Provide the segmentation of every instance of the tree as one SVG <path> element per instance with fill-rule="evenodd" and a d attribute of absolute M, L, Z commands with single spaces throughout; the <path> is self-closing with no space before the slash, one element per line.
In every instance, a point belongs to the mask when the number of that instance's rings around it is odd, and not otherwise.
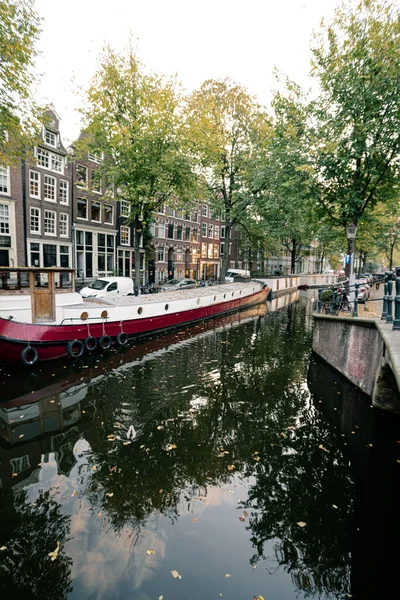
<path fill-rule="evenodd" d="M 34 9 L 34 0 L 1 0 L 0 5 L 0 148 L 0 163 L 8 164 L 16 155 L 20 155 L 27 141 L 26 132 L 33 133 L 37 111 L 30 97 L 30 87 L 33 77 L 31 69 L 37 52 L 35 48 L 40 32 L 40 21 Z"/>
<path fill-rule="evenodd" d="M 400 130 L 400 105 L 398 101 L 400 86 L 400 55 L 399 51 L 400 25 L 399 9 L 384 0 L 361 0 L 357 8 L 352 9 L 349 3 L 337 9 L 332 23 L 323 27 L 313 49 L 312 75 L 317 79 L 320 87 L 319 97 L 311 105 L 310 129 L 313 133 L 311 156 L 315 174 L 313 190 L 315 196 L 333 221 L 344 228 L 351 223 L 358 224 L 378 203 L 385 202 L 397 195 L 399 182 Z"/>
<path fill-rule="evenodd" d="M 192 143 L 192 152 L 207 183 L 210 197 L 215 211 L 219 211 L 225 223 L 224 251 L 221 272 L 221 281 L 224 281 L 230 260 L 229 248 L 231 232 L 234 225 L 244 224 L 248 215 L 248 211 L 259 191 L 252 186 L 250 174 L 253 162 L 262 150 L 265 139 L 268 135 L 271 125 L 262 109 L 243 87 L 225 78 L 223 81 L 208 80 L 188 98 L 187 115 L 187 124 Z"/>
<path fill-rule="evenodd" d="M 116 54 L 110 47 L 104 51 L 101 65 L 87 92 L 87 106 L 82 109 L 87 128 L 86 144 L 97 152 L 103 153 L 104 159 L 99 171 L 117 190 L 117 200 L 125 199 L 130 203 L 130 218 L 134 225 L 135 271 L 135 294 L 140 287 L 140 244 L 142 236 L 148 226 L 152 213 L 156 211 L 166 202 L 177 200 L 184 202 L 194 198 L 199 189 L 199 182 L 193 171 L 184 137 L 180 114 L 181 98 L 179 87 L 175 79 L 167 79 L 158 75 L 145 73 L 138 59 L 131 50 L 126 54 Z"/>

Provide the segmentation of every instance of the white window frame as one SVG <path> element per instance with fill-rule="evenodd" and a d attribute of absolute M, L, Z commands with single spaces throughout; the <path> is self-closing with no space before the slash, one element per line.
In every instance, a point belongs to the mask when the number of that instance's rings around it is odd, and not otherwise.
<path fill-rule="evenodd" d="M 69 236 L 69 214 L 67 213 L 62 213 L 62 211 L 59 215 L 59 236 L 64 238 L 68 238 Z M 65 227 L 66 233 L 62 233 L 62 229 L 61 225 L 62 223 L 64 224 L 65 222 Z M 61 217 L 65 217 L 64 219 Z"/>
<path fill-rule="evenodd" d="M 7 187 L 6 191 L 0 191 L 0 195 L 3 195 L 8 196 L 11 194 L 10 185 L 10 167 L 8 166 L 0 165 L 0 167 L 2 170 L 4 169 L 2 177 L 5 177 L 6 183 L 6 187 Z"/>
<path fill-rule="evenodd" d="M 35 198 L 40 199 L 41 195 L 41 173 L 37 171 L 33 170 L 29 170 L 29 195 L 31 198 Z M 38 194 L 37 195 L 32 193 L 31 190 L 31 182 L 34 181 L 37 186 L 38 190 Z M 37 176 L 37 180 L 32 178 L 32 176 Z"/>
<path fill-rule="evenodd" d="M 57 134 L 45 128 L 45 135 L 44 133 L 45 142 L 46 144 L 55 148 L 57 148 L 58 137 Z M 48 141 L 47 136 L 53 136 L 54 138 L 54 143 Z"/>
<path fill-rule="evenodd" d="M 51 153 L 47 150 L 38 147 L 37 150 L 36 155 L 37 161 L 37 165 L 47 169 L 50 169 L 50 155 Z M 41 158 L 46 158 L 47 160 L 47 164 L 43 164 L 41 161 Z"/>
<path fill-rule="evenodd" d="M 120 215 L 123 217 L 129 217 L 130 215 L 131 209 L 131 205 L 129 201 L 122 199 L 120 201 Z"/>
<path fill-rule="evenodd" d="M 208 233 L 207 237 L 212 239 L 214 236 L 214 228 L 213 224 L 208 224 Z"/>
<path fill-rule="evenodd" d="M 64 164 L 63 157 L 57 154 L 51 153 L 50 154 L 50 170 L 57 173 L 64 174 Z"/>
<path fill-rule="evenodd" d="M 77 164 L 76 168 L 78 174 L 78 168 L 81 168 L 86 170 L 86 180 L 84 186 L 80 181 L 79 182 L 77 177 L 76 181 L 76 184 L 78 188 L 87 189 L 88 183 L 88 169 L 87 167 L 83 165 Z"/>
<path fill-rule="evenodd" d="M 163 246 L 159 246 L 157 250 L 157 262 L 162 262 L 162 263 L 166 262 L 165 259 L 165 247 Z M 162 260 L 159 256 L 160 251 L 162 251 Z"/>
<path fill-rule="evenodd" d="M 165 239 L 165 222 L 159 222 L 157 225 L 157 237 L 163 239 Z M 163 233 L 161 235 L 160 232 L 160 227 L 163 231 Z"/>
<path fill-rule="evenodd" d="M 202 230 L 201 234 L 203 238 L 207 238 L 207 223 L 203 222 L 202 225 Z"/>
<path fill-rule="evenodd" d="M 41 233 L 41 210 L 39 207 L 35 207 L 31 206 L 30 209 L 30 233 L 34 235 L 40 235 Z M 37 223 L 38 227 L 37 230 L 33 229 L 32 228 L 32 218 L 37 219 Z M 36 211 L 36 215 L 32 214 Z"/>
<path fill-rule="evenodd" d="M 43 196 L 44 200 L 48 202 L 55 203 L 57 202 L 57 193 L 56 195 L 57 187 L 57 182 L 56 178 L 50 175 L 45 174 L 44 177 L 44 181 Z M 50 185 L 50 187 L 52 187 L 54 191 L 54 199 L 53 199 L 46 197 L 46 185 Z M 52 186 L 48 181 L 46 184 L 46 178 L 53 181 L 53 182 Z"/>
<path fill-rule="evenodd" d="M 214 232 L 214 237 L 215 239 L 219 239 L 220 233 L 220 227 L 217 225 L 215 225 Z"/>
<path fill-rule="evenodd" d="M 120 228 L 120 245 L 126 246 L 130 246 L 130 228 L 127 226 L 121 225 Z M 121 241 L 123 240 L 123 236 L 126 241 Z"/>
<path fill-rule="evenodd" d="M 98 223 L 102 222 L 101 221 L 101 202 L 99 201 L 92 200 L 91 203 L 91 212 L 90 219 L 91 217 L 91 222 Z M 99 209 L 99 219 L 97 220 L 93 219 L 92 216 L 92 209 L 93 205 L 97 205 Z"/>
<path fill-rule="evenodd" d="M 107 225 L 113 226 L 114 224 L 114 206 L 110 204 L 105 204 L 104 207 L 104 224 Z M 106 213 L 107 215 L 106 209 L 109 208 L 111 209 L 111 221 L 106 221 Z"/>
<path fill-rule="evenodd" d="M 97 164 L 100 164 L 102 160 L 102 154 L 99 155 L 99 154 L 88 152 L 88 160 L 89 160 Z"/>
<path fill-rule="evenodd" d="M 204 217 L 208 217 L 208 205 L 206 204 L 202 204 L 202 216 Z"/>
<path fill-rule="evenodd" d="M 76 215 L 77 220 L 88 221 L 88 199 L 85 197 L 78 197 L 77 200 L 77 217 Z M 78 207 L 79 201 L 84 201 L 86 204 L 86 217 L 84 217 L 78 216 Z"/>
<path fill-rule="evenodd" d="M 10 206 L 7 204 L 0 204 L 0 235 L 4 235 L 7 236 L 11 235 L 10 230 Z M 4 227 L 4 230 L 1 229 Z M 3 212 L 4 210 L 4 214 L 2 214 Z"/>
<path fill-rule="evenodd" d="M 47 236 L 52 237 L 56 237 L 57 235 L 57 214 L 56 212 L 51 210 L 45 209 L 44 212 L 44 235 Z M 52 215 L 51 221 L 53 221 L 54 225 L 54 232 L 50 232 L 46 231 L 46 219 L 48 220 L 50 217 L 45 214 Z"/>
<path fill-rule="evenodd" d="M 69 204 L 69 181 L 61 179 L 59 181 L 59 201 L 61 205 L 68 206 Z M 62 184 L 65 184 L 66 192 L 66 201 L 63 201 L 62 199 L 61 188 Z"/>

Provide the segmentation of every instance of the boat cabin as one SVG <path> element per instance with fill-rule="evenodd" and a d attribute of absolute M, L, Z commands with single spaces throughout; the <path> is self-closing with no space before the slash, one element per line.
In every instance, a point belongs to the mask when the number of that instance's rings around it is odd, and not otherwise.
<path fill-rule="evenodd" d="M 70 293 L 75 291 L 75 270 L 70 268 L 9 267 L 0 267 L 0 305 L 3 298 L 7 296 L 9 301 L 11 296 L 26 296 L 30 295 L 31 299 L 32 319 L 33 323 L 56 320 L 56 294 Z"/>

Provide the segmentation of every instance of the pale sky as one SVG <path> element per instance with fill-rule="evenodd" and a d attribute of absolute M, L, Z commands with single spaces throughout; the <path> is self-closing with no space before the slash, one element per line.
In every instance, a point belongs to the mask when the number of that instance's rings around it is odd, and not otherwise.
<path fill-rule="evenodd" d="M 43 31 L 39 46 L 41 56 L 37 61 L 37 71 L 43 75 L 37 86 L 36 99 L 53 104 L 61 119 L 61 134 L 65 141 L 70 142 L 77 138 L 80 128 L 79 116 L 75 110 L 79 103 L 78 88 L 87 86 L 95 70 L 102 47 L 107 43 L 119 51 L 128 46 L 130 34 L 136 43 L 139 57 L 151 70 L 167 74 L 176 74 L 188 91 L 198 88 L 205 79 L 229 77 L 243 85 L 265 105 L 269 105 L 272 91 L 278 87 L 273 72 L 274 66 L 307 89 L 312 83 L 308 77 L 311 54 L 309 49 L 313 29 L 318 29 L 322 17 L 331 18 L 340 0 L 203 0 L 85 0 L 36 0 L 36 9 L 43 21 Z"/>

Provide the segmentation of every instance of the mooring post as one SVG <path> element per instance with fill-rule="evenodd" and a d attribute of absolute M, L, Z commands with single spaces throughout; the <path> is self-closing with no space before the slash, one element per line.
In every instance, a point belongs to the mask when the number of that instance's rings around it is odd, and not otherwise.
<path fill-rule="evenodd" d="M 387 315 L 387 306 L 388 286 L 388 282 L 387 273 L 385 273 L 384 280 L 384 289 L 383 306 L 381 318 L 381 320 L 385 320 Z"/>
<path fill-rule="evenodd" d="M 358 297 L 360 284 L 359 283 L 355 283 L 355 294 L 354 307 L 353 316 L 358 317 Z"/>
<path fill-rule="evenodd" d="M 392 295 L 393 281 L 393 275 L 392 271 L 387 273 L 388 277 L 387 306 L 387 311 L 386 322 L 389 323 L 393 322 L 393 299 Z"/>
<path fill-rule="evenodd" d="M 396 329 L 400 329 L 400 279 L 399 275 L 396 279 L 395 284 L 396 289 L 395 304 L 395 317 L 393 323 L 393 329 L 398 330 Z"/>

